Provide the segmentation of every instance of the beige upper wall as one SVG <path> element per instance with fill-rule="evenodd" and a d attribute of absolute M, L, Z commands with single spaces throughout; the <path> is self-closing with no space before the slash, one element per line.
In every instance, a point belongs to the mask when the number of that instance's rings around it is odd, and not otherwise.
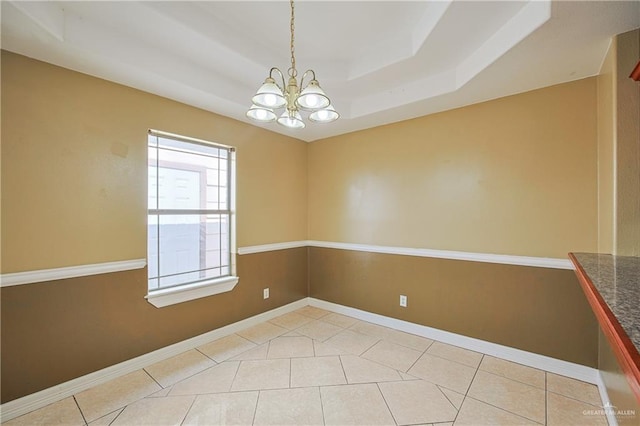
<path fill-rule="evenodd" d="M 596 79 L 587 79 L 312 143 L 305 143 L 153 95 L 3 51 L 2 64 L 2 273 L 14 272 L 146 257 L 146 130 L 152 128 L 233 145 L 238 148 L 238 246 L 309 239 L 535 256 L 565 257 L 567 251 L 596 251 L 597 231 L 596 168 Z"/>
<path fill-rule="evenodd" d="M 615 230 L 616 234 L 615 253 L 619 255 L 634 256 L 640 256 L 640 84 L 630 79 L 629 75 L 637 63 L 640 56 L 640 29 L 617 35 L 616 40 L 616 54 L 617 70 L 615 107 L 616 105 L 615 180 Z"/>
<path fill-rule="evenodd" d="M 595 251 L 597 247 L 597 173 L 596 78 L 590 78 L 398 123 L 314 142 L 309 147 L 309 239 L 318 240 L 518 255 L 566 258 L 568 251 Z"/>
<path fill-rule="evenodd" d="M 597 99 L 598 129 L 598 252 L 613 254 L 615 241 L 614 210 L 614 162 L 616 119 L 615 114 L 616 110 L 614 106 L 616 101 L 616 40 L 614 36 L 597 79 L 598 95 Z"/>
<path fill-rule="evenodd" d="M 147 130 L 151 128 L 237 146 L 237 245 L 241 246 L 307 239 L 307 178 L 306 155 L 307 145 L 303 142 L 147 93 L 3 51 L 2 58 L 2 272 L 6 273 L 141 258 L 146 258 Z"/>
<path fill-rule="evenodd" d="M 640 30 L 635 30 L 613 37 L 598 77 L 598 227 L 598 252 L 634 256 L 640 256 L 640 85 L 628 76 L 637 63 L 640 53 Z"/>

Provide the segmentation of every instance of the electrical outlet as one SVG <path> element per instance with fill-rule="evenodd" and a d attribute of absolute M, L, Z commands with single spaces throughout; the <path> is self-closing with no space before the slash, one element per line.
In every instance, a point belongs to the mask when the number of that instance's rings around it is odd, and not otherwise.
<path fill-rule="evenodd" d="M 263 291 L 263 299 L 268 299 L 269 297 L 269 288 L 265 288 Z"/>
<path fill-rule="evenodd" d="M 405 295 L 400 295 L 400 306 L 403 307 L 407 307 L 407 296 Z"/>

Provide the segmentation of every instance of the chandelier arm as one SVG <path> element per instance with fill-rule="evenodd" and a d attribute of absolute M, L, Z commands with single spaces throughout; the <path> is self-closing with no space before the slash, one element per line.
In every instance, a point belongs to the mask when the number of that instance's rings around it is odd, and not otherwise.
<path fill-rule="evenodd" d="M 281 78 L 282 82 L 282 87 L 278 86 L 283 93 L 284 93 L 286 85 L 284 76 L 282 72 L 279 68 L 275 67 L 272 67 L 270 70 L 269 75 L 270 78 L 274 78 L 273 77 L 272 75 L 274 71 L 277 71 Z M 277 82 L 274 84 L 278 85 Z"/>
<path fill-rule="evenodd" d="M 312 75 L 312 80 L 316 80 L 315 72 L 311 69 L 305 71 L 300 81 L 300 90 L 302 91 L 305 87 L 303 82 L 308 73 L 311 73 Z"/>

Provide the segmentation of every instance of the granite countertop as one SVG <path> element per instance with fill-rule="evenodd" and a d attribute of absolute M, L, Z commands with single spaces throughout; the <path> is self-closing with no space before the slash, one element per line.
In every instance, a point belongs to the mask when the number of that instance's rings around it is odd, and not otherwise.
<path fill-rule="evenodd" d="M 615 256 L 606 254 L 584 253 L 572 253 L 575 257 L 622 327 L 636 348 L 640 353 L 640 257 Z"/>

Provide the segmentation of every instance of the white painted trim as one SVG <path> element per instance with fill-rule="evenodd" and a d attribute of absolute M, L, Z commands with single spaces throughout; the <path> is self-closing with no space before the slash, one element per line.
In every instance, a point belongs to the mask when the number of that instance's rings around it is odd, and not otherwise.
<path fill-rule="evenodd" d="M 333 242 L 311 240 L 307 243 L 313 247 L 328 248 L 388 254 L 405 255 L 411 256 L 424 257 L 492 263 L 539 267 L 559 269 L 573 269 L 573 265 L 569 259 L 535 257 L 481 253 L 415 248 L 388 246 L 383 246 L 360 244 Z"/>
<path fill-rule="evenodd" d="M 609 407 L 613 407 L 608 394 L 604 380 L 602 376 L 601 372 L 598 372 L 598 383 L 597 383 L 600 396 L 603 403 L 603 409 L 607 418 L 609 426 L 618 426 L 617 417 L 616 419 L 615 412 Z"/>
<path fill-rule="evenodd" d="M 75 266 L 13 273 L 9 273 L 0 275 L 0 286 L 3 287 L 27 284 L 71 278 L 132 270 L 146 267 L 146 259 L 135 259 L 133 260 L 119 261 Z"/>
<path fill-rule="evenodd" d="M 163 289 L 149 292 L 145 297 L 149 303 L 159 308 L 197 299 L 231 291 L 237 285 L 239 278 L 235 276 L 225 277 L 192 284 L 183 285 L 172 288 Z"/>
<path fill-rule="evenodd" d="M 607 48 L 605 51 L 598 68 L 598 73 L 595 75 L 601 75 L 603 71 L 604 63 L 605 65 L 606 58 L 613 43 L 613 37 L 610 37 Z"/>
<path fill-rule="evenodd" d="M 404 255 L 420 257 L 436 258 L 502 264 L 573 270 L 573 265 L 569 259 L 522 256 L 497 254 L 468 252 L 392 246 L 384 246 L 364 244 L 308 240 L 242 247 L 238 249 L 238 254 L 241 255 L 308 246 L 312 247 L 325 248 L 386 254 Z"/>
<path fill-rule="evenodd" d="M 387 246 L 335 242 L 308 240 L 294 241 L 243 247 L 237 248 L 237 254 L 242 255 L 295 248 L 308 247 L 330 248 L 343 250 L 360 251 L 385 254 L 390 254 L 458 260 L 550 268 L 557 269 L 574 269 L 569 259 L 546 258 L 453 251 Z M 22 272 L 4 274 L 0 275 L 0 287 L 12 286 L 64 279 L 144 268 L 146 264 L 146 259 L 133 259 L 135 260 L 120 261 Z"/>
<path fill-rule="evenodd" d="M 240 255 L 251 254 L 272 251 L 295 248 L 305 247 L 309 245 L 309 242 L 305 240 L 295 241 L 258 245 L 242 247 L 238 248 L 237 253 Z"/>
<path fill-rule="evenodd" d="M 309 297 L 309 305 L 350 316 L 365 321 L 438 341 L 507 360 L 524 365 L 558 374 L 593 384 L 599 384 L 599 373 L 597 369 L 501 345 L 449 332 L 357 309 Z"/>
<path fill-rule="evenodd" d="M 308 299 L 305 298 L 289 304 L 237 322 L 180 342 L 97 371 L 6 403 L 0 406 L 0 422 L 4 423 L 9 420 L 63 399 L 100 384 L 172 357 L 210 342 L 308 305 Z"/>

